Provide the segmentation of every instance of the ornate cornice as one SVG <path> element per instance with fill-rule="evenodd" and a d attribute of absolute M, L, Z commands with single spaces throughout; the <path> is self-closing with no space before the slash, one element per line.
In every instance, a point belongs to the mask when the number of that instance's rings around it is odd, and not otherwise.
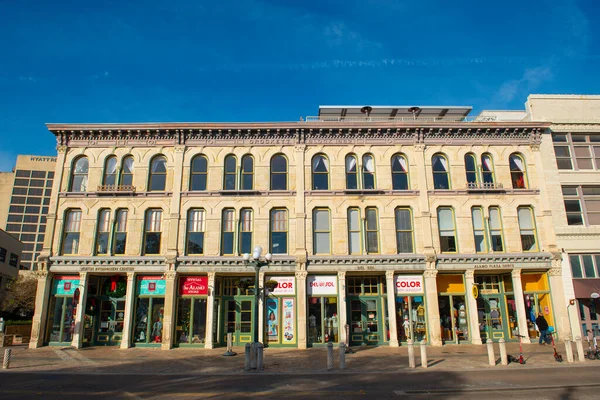
<path fill-rule="evenodd" d="M 428 269 L 423 272 L 424 277 L 427 278 L 436 278 L 438 271 L 433 269 Z"/>
<path fill-rule="evenodd" d="M 296 279 L 306 280 L 308 274 L 307 271 L 299 271 L 295 272 Z"/>
<path fill-rule="evenodd" d="M 412 254 L 410 255 L 397 255 L 389 256 L 383 255 L 361 256 L 309 256 L 307 263 L 308 267 L 325 266 L 371 266 L 375 267 L 379 265 L 384 266 L 395 266 L 413 264 L 425 264 L 425 257 L 422 255 Z"/>
<path fill-rule="evenodd" d="M 518 254 L 504 254 L 497 253 L 490 255 L 480 255 L 466 254 L 450 255 L 442 254 L 438 255 L 438 264 L 464 264 L 466 268 L 472 268 L 475 266 L 482 264 L 502 264 L 525 263 L 548 263 L 552 261 L 552 257 L 551 254 L 545 253 L 536 253 L 528 254 L 524 253 Z"/>
<path fill-rule="evenodd" d="M 578 132 L 600 132 L 600 124 L 596 123 L 567 123 L 563 124 L 559 123 L 555 123 L 550 126 L 550 129 L 554 132 L 560 133 L 577 131 Z"/>
<path fill-rule="evenodd" d="M 50 257 L 51 267 L 134 267 L 147 267 L 166 266 L 166 257 L 82 257 L 78 256 L 74 257 L 62 256 Z"/>
<path fill-rule="evenodd" d="M 206 257 L 182 256 L 178 258 L 178 267 L 202 267 L 206 268 L 219 267 L 247 267 L 242 257 Z M 282 256 L 274 255 L 272 260 L 269 264 L 269 268 L 280 267 L 296 267 L 296 261 L 293 256 Z M 249 265 L 248 268 L 252 268 Z"/>
<path fill-rule="evenodd" d="M 562 276 L 562 269 L 560 268 L 553 268 L 548 270 L 548 275 L 551 276 Z"/>

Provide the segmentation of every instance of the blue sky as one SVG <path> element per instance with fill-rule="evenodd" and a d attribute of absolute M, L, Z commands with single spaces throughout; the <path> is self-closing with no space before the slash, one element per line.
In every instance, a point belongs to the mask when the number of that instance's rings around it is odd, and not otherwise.
<path fill-rule="evenodd" d="M 600 45 L 599 8 L 593 0 L 475 2 L 471 1 L 325 0 L 114 1 L 0 0 L 0 171 L 11 170 L 17 154 L 55 155 L 55 140 L 43 124 L 51 122 L 246 121 L 297 121 L 300 116 L 317 115 L 318 105 L 472 105 L 476 112 L 482 109 L 522 109 L 528 93 L 600 93 Z"/>

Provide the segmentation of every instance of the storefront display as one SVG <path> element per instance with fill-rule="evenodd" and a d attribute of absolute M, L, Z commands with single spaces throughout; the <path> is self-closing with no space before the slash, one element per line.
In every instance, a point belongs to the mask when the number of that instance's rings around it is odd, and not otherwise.
<path fill-rule="evenodd" d="M 205 343 L 206 337 L 208 278 L 205 276 L 186 276 L 179 279 L 179 297 L 177 305 L 177 320 L 175 340 L 177 344 L 186 344 L 201 345 Z"/>
<path fill-rule="evenodd" d="M 405 342 L 409 339 L 415 341 L 428 340 L 427 335 L 427 321 L 425 304 L 423 279 L 422 275 L 396 275 L 395 280 L 396 310 L 396 316 L 398 331 L 398 341 Z"/>
<path fill-rule="evenodd" d="M 295 285 L 295 276 L 280 276 L 278 277 L 270 277 L 269 280 L 277 281 L 277 286 L 269 292 L 265 302 L 265 331 L 267 343 L 272 344 L 293 345 L 297 342 L 295 324 L 296 320 L 295 303 Z"/>
<path fill-rule="evenodd" d="M 134 342 L 137 344 L 161 343 L 163 334 L 164 302 L 164 297 L 166 288 L 166 284 L 165 280 L 155 276 L 138 276 L 137 281 L 137 296 L 134 329 Z"/>
<path fill-rule="evenodd" d="M 518 327 L 516 305 L 514 298 L 512 279 L 510 274 L 503 275 L 475 275 L 475 282 L 478 286 L 479 292 L 479 296 L 477 299 L 477 309 L 480 333 L 481 339 L 485 342 L 488 338 L 493 340 L 517 338 L 518 331 Z"/>
<path fill-rule="evenodd" d="M 465 286 L 462 274 L 451 274 L 443 275 L 437 275 L 438 299 L 442 339 L 444 341 L 469 341 L 468 316 L 467 305 L 465 299 Z"/>
<path fill-rule="evenodd" d="M 547 279 L 547 274 L 543 273 L 523 273 L 521 277 L 523 288 L 523 294 L 528 328 L 530 338 L 537 338 L 539 335 L 539 330 L 535 324 L 538 314 L 542 314 L 550 326 L 554 325 L 551 300 Z"/>
<path fill-rule="evenodd" d="M 315 275 L 307 277 L 308 313 L 308 345 L 330 342 L 339 342 L 338 302 L 338 293 L 337 276 L 322 276 Z"/>
<path fill-rule="evenodd" d="M 46 342 L 51 343 L 70 343 L 72 340 L 75 321 L 76 306 L 73 302 L 73 296 L 77 287 L 79 287 L 79 276 L 55 276 L 52 285 L 48 316 Z"/>

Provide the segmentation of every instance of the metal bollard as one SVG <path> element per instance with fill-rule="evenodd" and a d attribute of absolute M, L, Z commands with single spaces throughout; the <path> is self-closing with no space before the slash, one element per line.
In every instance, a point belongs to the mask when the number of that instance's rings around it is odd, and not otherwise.
<path fill-rule="evenodd" d="M 571 336 L 566 336 L 565 339 L 565 351 L 567 359 L 567 362 L 572 363 L 574 362 L 573 352 L 572 345 Z"/>
<path fill-rule="evenodd" d="M 333 344 L 332 342 L 328 342 L 327 345 L 327 370 L 330 371 L 333 369 Z"/>
<path fill-rule="evenodd" d="M 504 365 L 508 365 L 508 360 L 506 348 L 506 344 L 504 339 L 502 337 L 499 341 L 499 347 L 501 360 L 501 364 Z"/>
<path fill-rule="evenodd" d="M 428 368 L 427 352 L 426 347 L 426 342 L 427 341 L 423 340 L 420 342 L 421 358 L 421 367 L 424 368 Z"/>
<path fill-rule="evenodd" d="M 4 354 L 3 365 L 3 369 L 8 369 L 10 365 L 11 353 L 11 349 L 9 348 L 10 349 L 5 349 Z"/>
<path fill-rule="evenodd" d="M 493 342 L 491 339 L 487 339 L 486 344 L 487 344 L 488 356 L 489 365 L 494 366 L 496 365 L 495 355 L 493 346 Z"/>
<path fill-rule="evenodd" d="M 409 339 L 407 342 L 408 352 L 409 364 L 409 368 L 415 368 L 415 361 L 414 348 L 412 339 Z"/>
<path fill-rule="evenodd" d="M 455 344 L 458 345 L 459 343 L 458 326 L 455 330 L 454 335 L 455 333 Z"/>
<path fill-rule="evenodd" d="M 340 359 L 339 362 L 339 366 L 340 370 L 346 369 L 345 355 L 346 353 L 346 347 L 345 343 L 341 342 L 339 346 L 339 350 L 340 354 L 339 355 Z"/>
<path fill-rule="evenodd" d="M 585 360 L 585 355 L 583 347 L 582 340 L 581 336 L 577 336 L 576 338 L 575 336 L 575 341 L 578 354 L 578 358 L 580 362 L 584 362 Z"/>
<path fill-rule="evenodd" d="M 250 343 L 247 343 L 245 346 L 245 365 L 244 370 L 249 372 L 250 368 L 251 348 L 251 347 Z"/>
<path fill-rule="evenodd" d="M 264 357 L 264 346 L 263 344 L 259 342 L 257 345 L 257 365 L 256 369 L 260 371 L 264 369 L 264 363 L 263 365 Z"/>
<path fill-rule="evenodd" d="M 234 356 L 238 354 L 232 351 L 232 333 L 227 333 L 227 351 L 222 355 L 225 356 Z"/>

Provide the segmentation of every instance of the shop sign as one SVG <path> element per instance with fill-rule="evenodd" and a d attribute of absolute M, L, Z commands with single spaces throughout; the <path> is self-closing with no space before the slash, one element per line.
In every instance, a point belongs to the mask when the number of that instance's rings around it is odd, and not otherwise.
<path fill-rule="evenodd" d="M 208 295 L 208 276 L 187 276 L 180 278 L 179 295 Z"/>
<path fill-rule="evenodd" d="M 166 281 L 156 276 L 138 276 L 137 286 L 138 294 L 141 295 L 165 295 L 166 287 Z"/>
<path fill-rule="evenodd" d="M 425 292 L 424 291 L 423 279 L 422 275 L 397 275 L 395 278 L 395 284 L 396 294 L 421 293 Z"/>
<path fill-rule="evenodd" d="M 480 294 L 484 295 L 497 294 L 499 293 L 498 289 L 481 289 L 480 292 Z"/>
<path fill-rule="evenodd" d="M 479 291 L 477 286 L 475 285 L 473 285 L 471 289 L 472 290 L 472 294 L 475 300 L 476 299 L 477 299 L 479 295 Z"/>
<path fill-rule="evenodd" d="M 79 276 L 55 276 L 52 286 L 52 295 L 74 295 L 76 288 L 79 287 Z"/>
<path fill-rule="evenodd" d="M 295 276 L 284 276 L 282 277 L 271 277 L 268 279 L 274 280 L 278 282 L 278 286 L 270 294 L 277 295 L 295 295 Z"/>
<path fill-rule="evenodd" d="M 337 287 L 337 276 L 328 276 L 312 275 L 307 277 L 307 292 L 308 296 L 319 295 L 337 295 L 338 292 Z"/>

